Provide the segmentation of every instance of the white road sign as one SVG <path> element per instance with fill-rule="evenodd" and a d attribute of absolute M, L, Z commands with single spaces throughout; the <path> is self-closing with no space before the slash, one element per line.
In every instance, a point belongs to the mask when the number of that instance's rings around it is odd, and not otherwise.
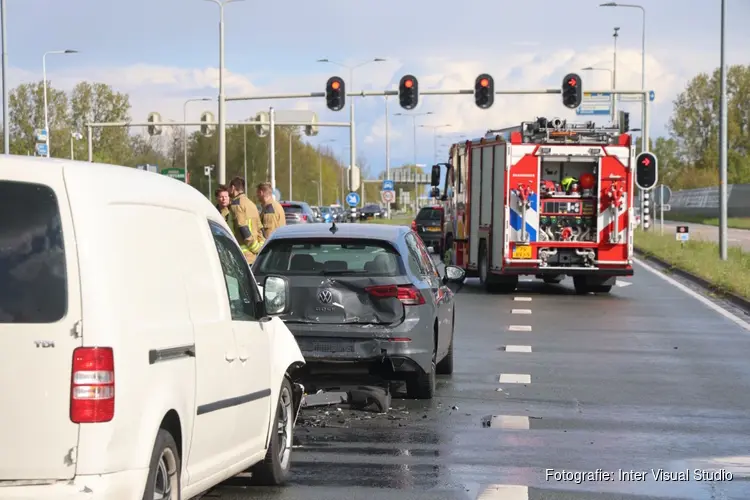
<path fill-rule="evenodd" d="M 381 199 L 383 203 L 393 203 L 395 200 L 395 191 L 389 190 L 384 190 L 386 191 L 381 191 Z"/>

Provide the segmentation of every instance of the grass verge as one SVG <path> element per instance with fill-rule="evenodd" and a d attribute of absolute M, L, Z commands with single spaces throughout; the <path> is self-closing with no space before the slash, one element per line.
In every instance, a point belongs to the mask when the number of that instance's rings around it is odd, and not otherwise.
<path fill-rule="evenodd" d="M 697 240 L 691 240 L 683 245 L 675 240 L 674 236 L 662 235 L 655 232 L 649 232 L 645 233 L 639 230 L 635 234 L 634 241 L 635 247 L 646 255 L 655 257 L 677 268 L 695 275 L 709 282 L 714 286 L 716 291 L 733 293 L 745 299 L 750 300 L 750 253 L 744 252 L 738 247 L 733 246 L 728 249 L 728 261 L 719 260 L 719 249 L 717 243 Z"/>
<path fill-rule="evenodd" d="M 668 219 L 681 222 L 709 225 L 718 227 L 719 223 L 719 218 L 709 218 L 698 216 L 689 216 L 678 214 L 671 214 L 670 212 Z M 740 217 L 736 218 L 728 218 L 727 223 L 729 228 L 750 230 L 750 217 Z"/>
<path fill-rule="evenodd" d="M 392 219 L 372 219 L 366 222 L 368 223 L 377 224 L 400 225 L 410 226 L 413 219 L 413 217 L 407 216 L 393 216 Z"/>

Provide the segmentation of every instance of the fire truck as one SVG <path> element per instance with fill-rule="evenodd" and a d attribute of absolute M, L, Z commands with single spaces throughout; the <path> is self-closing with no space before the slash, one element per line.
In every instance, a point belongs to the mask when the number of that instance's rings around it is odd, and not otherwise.
<path fill-rule="evenodd" d="M 464 269 L 468 276 L 479 277 L 483 286 L 490 292 L 509 293 L 515 290 L 520 275 L 531 275 L 550 283 L 558 283 L 566 276 L 571 276 L 577 293 L 609 293 L 617 276 L 633 276 L 633 246 L 634 148 L 629 135 L 618 129 L 596 126 L 595 122 L 571 123 L 561 119 L 539 118 L 505 130 L 491 130 L 482 138 L 455 144 L 450 148 L 450 161 L 433 167 L 432 185 L 439 185 L 440 165 L 447 168 L 442 196 L 445 215 L 443 248 L 452 249 L 450 258 L 453 264 Z"/>

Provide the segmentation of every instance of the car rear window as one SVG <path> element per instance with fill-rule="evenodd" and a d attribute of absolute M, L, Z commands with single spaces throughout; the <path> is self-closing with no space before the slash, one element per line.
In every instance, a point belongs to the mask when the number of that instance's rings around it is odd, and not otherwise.
<path fill-rule="evenodd" d="M 287 213 L 292 213 L 294 214 L 303 213 L 303 207 L 299 205 L 291 204 L 282 204 L 283 210 Z"/>
<path fill-rule="evenodd" d="M 7 181 L 0 181 L 0 323 L 30 324 L 51 323 L 58 321 L 66 315 L 68 303 L 65 258 L 61 221 L 57 199 L 52 189 L 44 185 Z"/>
<path fill-rule="evenodd" d="M 333 242 L 329 240 L 288 240 L 271 241 L 261 253 L 253 270 L 258 274 L 296 274 L 357 274 L 383 276 L 398 276 L 404 273 L 400 257 L 394 248 L 385 242 L 369 240 L 344 240 Z"/>
<path fill-rule="evenodd" d="M 431 208 L 424 208 L 420 210 L 417 216 L 417 220 L 440 220 L 442 217 L 442 210 Z"/>

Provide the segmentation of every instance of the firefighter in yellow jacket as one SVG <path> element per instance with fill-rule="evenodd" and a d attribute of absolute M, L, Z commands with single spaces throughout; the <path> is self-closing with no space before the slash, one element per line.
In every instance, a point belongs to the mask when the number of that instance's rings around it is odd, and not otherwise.
<path fill-rule="evenodd" d="M 244 191 L 244 179 L 236 176 L 229 184 L 229 193 L 232 198 L 229 208 L 232 216 L 232 227 L 234 235 L 241 248 L 248 263 L 252 264 L 255 260 L 263 244 L 263 239 L 260 232 L 261 227 L 259 214 L 257 208 L 254 203 L 249 200 Z"/>

